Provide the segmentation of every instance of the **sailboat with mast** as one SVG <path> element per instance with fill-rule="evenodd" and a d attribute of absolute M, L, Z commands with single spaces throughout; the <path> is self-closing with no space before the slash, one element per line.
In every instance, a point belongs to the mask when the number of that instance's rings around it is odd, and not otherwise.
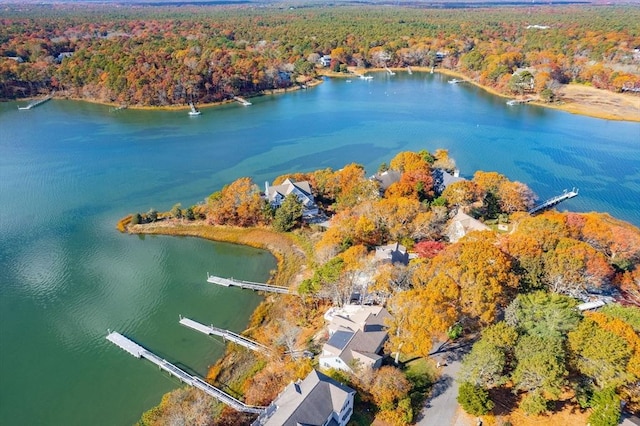
<path fill-rule="evenodd" d="M 193 102 L 191 101 L 189 104 L 190 107 L 189 116 L 197 116 L 201 114 L 201 113 L 197 108 Z"/>

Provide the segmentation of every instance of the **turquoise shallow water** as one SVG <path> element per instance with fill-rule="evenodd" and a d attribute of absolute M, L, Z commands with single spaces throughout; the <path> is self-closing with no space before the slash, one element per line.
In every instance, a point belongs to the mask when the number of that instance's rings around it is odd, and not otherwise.
<path fill-rule="evenodd" d="M 371 172 L 401 150 L 448 148 L 466 177 L 478 169 L 495 170 L 526 183 L 544 199 L 573 186 L 580 187 L 580 196 L 562 204 L 559 208 L 581 211 L 604 211 L 640 226 L 640 124 L 604 121 L 531 106 L 508 107 L 504 101 L 465 84 L 449 85 L 441 75 L 399 73 L 393 77 L 377 73 L 373 81 L 328 81 L 314 89 L 252 99 L 253 106 L 230 105 L 203 109 L 200 117 L 188 117 L 186 112 L 124 110 L 113 114 L 104 106 L 68 101 L 51 101 L 29 111 L 18 111 L 15 103 L 0 104 L 0 372 L 0 424 L 51 425 L 117 425 L 133 423 L 144 410 L 158 403 L 161 394 L 180 385 L 147 363 L 139 362 L 104 340 L 108 328 L 120 330 L 171 361 L 201 375 L 222 352 L 223 344 L 177 325 L 178 314 L 241 331 L 260 297 L 251 292 L 210 286 L 205 281 L 207 271 L 252 280 L 264 279 L 275 266 L 274 258 L 262 251 L 187 238 L 125 236 L 114 230 L 117 219 L 133 211 L 168 210 L 175 202 L 192 205 L 239 176 L 251 175 L 258 184 L 286 172 L 361 163 Z"/>

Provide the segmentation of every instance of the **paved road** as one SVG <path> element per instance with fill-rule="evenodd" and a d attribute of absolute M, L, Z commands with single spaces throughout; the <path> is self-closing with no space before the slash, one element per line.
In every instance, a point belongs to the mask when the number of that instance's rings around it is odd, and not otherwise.
<path fill-rule="evenodd" d="M 438 381 L 434 385 L 431 395 L 425 403 L 425 407 L 419 415 L 416 424 L 422 426 L 450 426 L 455 425 L 460 426 L 457 416 L 459 406 L 456 399 L 458 392 L 458 385 L 456 378 L 461 366 L 460 360 L 469 348 L 470 344 L 443 346 L 439 344 L 433 347 L 432 356 L 442 364 L 441 368 L 441 375 Z"/>

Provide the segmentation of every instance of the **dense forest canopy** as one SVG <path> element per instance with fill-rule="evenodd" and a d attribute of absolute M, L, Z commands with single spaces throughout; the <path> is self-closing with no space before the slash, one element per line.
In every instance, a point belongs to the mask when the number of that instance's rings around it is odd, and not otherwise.
<path fill-rule="evenodd" d="M 620 91 L 640 87 L 640 9 L 630 6 L 545 6 L 506 8 L 430 9 L 402 7 L 357 6 L 284 8 L 252 5 L 232 6 L 179 6 L 116 8 L 96 5 L 80 7 L 46 6 L 6 7 L 0 20 L 0 98 L 9 99 L 57 91 L 74 97 L 135 105 L 162 105 L 183 104 L 189 101 L 212 102 L 227 99 L 235 95 L 251 95 L 264 90 L 290 87 L 315 76 L 320 55 L 332 55 L 331 69 L 342 70 L 347 66 L 376 67 L 434 66 L 460 71 L 481 84 L 512 94 L 552 92 L 562 83 L 578 82 L 609 90 Z"/>

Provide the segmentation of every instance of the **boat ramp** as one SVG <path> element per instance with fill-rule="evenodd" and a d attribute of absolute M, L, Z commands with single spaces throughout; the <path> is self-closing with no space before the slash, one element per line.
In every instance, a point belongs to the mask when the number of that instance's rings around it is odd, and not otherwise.
<path fill-rule="evenodd" d="M 254 351 L 260 352 L 266 355 L 271 355 L 271 350 L 266 346 L 260 343 L 228 330 L 217 328 L 212 325 L 208 326 L 185 317 L 180 316 L 180 320 L 179 323 L 187 327 L 207 335 L 218 336 L 223 338 L 224 340 L 233 342 Z"/>
<path fill-rule="evenodd" d="M 201 390 L 210 396 L 240 412 L 259 414 L 265 411 L 266 407 L 251 406 L 247 405 L 235 398 L 198 377 L 193 376 L 167 361 L 163 359 L 117 332 L 109 332 L 106 338 L 114 344 L 137 358 L 144 358 L 156 365 L 161 369 L 185 383 Z"/>
<path fill-rule="evenodd" d="M 278 293 L 283 294 L 292 294 L 291 290 L 287 287 L 273 285 L 262 283 L 258 283 L 246 281 L 238 280 L 231 278 L 224 278 L 211 275 L 207 274 L 207 282 L 220 285 L 227 287 L 234 286 L 246 289 L 250 289 L 258 291 L 262 291 Z"/>
<path fill-rule="evenodd" d="M 563 193 L 557 196 L 553 197 L 534 207 L 527 212 L 530 214 L 534 214 L 538 212 L 554 206 L 565 200 L 572 198 L 578 195 L 579 190 L 576 188 L 574 188 L 570 191 L 564 190 Z"/>

